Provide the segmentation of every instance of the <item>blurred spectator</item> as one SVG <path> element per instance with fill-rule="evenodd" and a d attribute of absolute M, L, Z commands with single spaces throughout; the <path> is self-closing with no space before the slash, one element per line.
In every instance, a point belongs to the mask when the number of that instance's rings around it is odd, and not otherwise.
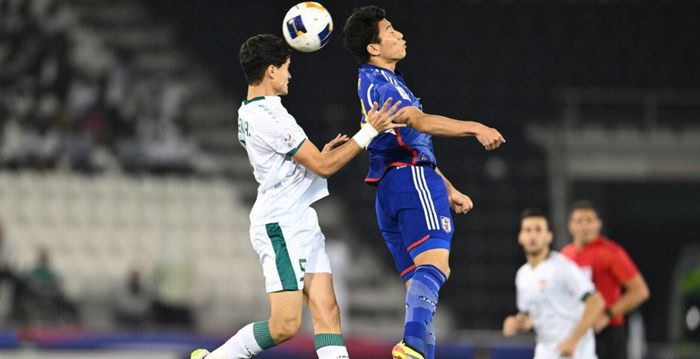
<path fill-rule="evenodd" d="M 117 306 L 116 319 L 120 326 L 131 328 L 136 328 L 146 326 L 150 321 L 150 311 L 152 304 L 152 294 L 150 288 L 146 287 L 142 274 L 139 270 L 134 269 L 128 275 L 127 279 L 118 290 L 117 297 Z"/>
<path fill-rule="evenodd" d="M 192 173 L 192 161 L 197 148 L 188 136 L 183 135 L 181 117 L 190 92 L 175 74 L 165 75 L 161 73 L 136 79 L 132 74 L 132 54 L 120 47 L 105 52 L 112 60 L 91 70 L 77 64 L 74 55 L 87 45 L 72 42 L 69 34 L 72 19 L 62 0 L 0 0 L 0 167 L 15 169 L 29 168 L 47 170 L 62 167 L 81 172 L 90 173 L 113 169 L 117 158 L 127 170 L 175 173 Z M 147 131 L 136 131 L 145 126 Z"/>
<path fill-rule="evenodd" d="M 0 224 L 0 324 L 4 322 L 4 320 L 11 311 L 14 305 L 14 291 L 16 278 L 14 271 L 12 260 L 15 257 L 7 240 L 5 239 L 2 224 Z"/>
<path fill-rule="evenodd" d="M 161 258 L 156 264 L 154 274 L 154 280 L 155 296 L 153 306 L 153 313 L 156 324 L 172 327 L 191 328 L 194 323 L 192 314 L 193 298 L 195 292 L 195 268 L 187 253 L 175 244 L 166 248 L 165 252 Z"/>
<path fill-rule="evenodd" d="M 59 276 L 51 266 L 49 253 L 46 248 L 40 248 L 38 254 L 37 264 L 28 274 L 27 281 L 29 290 L 28 303 L 32 313 L 37 316 L 32 316 L 31 320 L 36 320 L 42 324 L 76 323 L 78 319 L 78 314 L 77 309 L 74 304 L 69 301 L 64 294 Z"/>

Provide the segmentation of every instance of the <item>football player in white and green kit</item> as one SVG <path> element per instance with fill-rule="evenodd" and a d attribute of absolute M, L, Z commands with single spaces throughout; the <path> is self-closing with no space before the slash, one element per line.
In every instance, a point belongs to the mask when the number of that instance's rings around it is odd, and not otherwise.
<path fill-rule="evenodd" d="M 391 98 L 379 109 L 376 103 L 369 115 L 369 123 L 350 139 L 339 135 L 319 151 L 284 107 L 279 96 L 287 95 L 289 79 L 290 49 L 281 39 L 273 35 L 257 35 L 250 38 L 240 47 L 239 59 L 249 84 L 247 98 L 238 110 L 238 139 L 247 152 L 256 180 L 259 184 L 257 198 L 250 214 L 251 225 L 250 232 L 251 242 L 259 257 L 262 266 L 272 313 L 268 320 L 247 324 L 220 347 L 210 353 L 203 349 L 194 350 L 191 359 L 222 359 L 249 358 L 269 348 L 292 338 L 300 329 L 303 303 L 307 302 L 313 321 L 315 346 L 319 359 L 336 359 L 349 358 L 341 333 L 339 311 L 333 288 L 330 263 L 325 250 L 325 240 L 318 223 L 317 215 L 311 204 L 329 194 L 325 178 L 335 173 L 359 153 L 380 132 L 404 126 L 391 122 L 400 101 L 391 106 Z"/>
<path fill-rule="evenodd" d="M 538 209 L 529 209 L 523 212 L 518 240 L 525 252 L 527 261 L 518 271 L 516 275 L 517 303 L 519 313 L 506 318 L 503 327 L 503 335 L 508 336 L 534 329 L 536 336 L 535 359 L 558 359 L 562 358 L 581 359 L 596 359 L 595 342 L 592 328 L 595 318 L 603 311 L 604 301 L 600 293 L 596 292 L 593 284 L 571 260 L 549 248 L 553 237 L 546 216 Z"/>

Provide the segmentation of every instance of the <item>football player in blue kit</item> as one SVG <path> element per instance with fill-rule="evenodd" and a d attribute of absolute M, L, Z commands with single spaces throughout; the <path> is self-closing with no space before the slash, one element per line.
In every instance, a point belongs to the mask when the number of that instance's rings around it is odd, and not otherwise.
<path fill-rule="evenodd" d="M 494 150 L 506 142 L 503 136 L 495 129 L 474 121 L 463 121 L 423 112 L 419 99 L 410 91 L 403 78 L 396 70 L 396 64 L 406 57 L 406 43 L 402 34 L 388 21 L 384 10 L 376 6 L 366 6 L 353 11 L 344 26 L 344 44 L 360 63 L 358 85 L 358 90 L 362 111 L 362 124 L 366 123 L 367 113 L 374 103 L 382 103 L 389 98 L 402 101 L 394 121 L 408 126 L 386 131 L 375 137 L 369 145 L 370 167 L 366 182 L 377 187 L 375 208 L 380 231 L 393 257 L 397 269 L 407 286 L 406 309 L 403 338 L 391 351 L 394 359 L 417 359 L 434 358 L 435 338 L 432 321 L 438 301 L 439 291 L 449 276 L 449 256 L 451 239 L 454 231 L 450 208 L 457 213 L 467 213 L 473 206 L 471 199 L 456 189 L 438 169 L 433 149 L 431 136 L 454 137 L 474 136 L 488 150 Z"/>

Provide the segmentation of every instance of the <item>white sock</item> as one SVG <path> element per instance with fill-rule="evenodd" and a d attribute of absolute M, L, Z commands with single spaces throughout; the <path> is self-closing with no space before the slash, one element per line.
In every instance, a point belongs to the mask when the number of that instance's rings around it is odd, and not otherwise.
<path fill-rule="evenodd" d="M 316 351 L 319 359 L 350 359 L 348 352 L 341 334 L 318 334 L 314 336 Z"/>
<path fill-rule="evenodd" d="M 317 349 L 317 354 L 319 359 L 350 359 L 349 355 L 345 346 L 328 346 L 321 348 Z"/>
<path fill-rule="evenodd" d="M 242 328 L 232 337 L 221 346 L 206 356 L 206 359 L 247 359 L 252 357 L 273 346 L 274 342 L 270 334 L 267 321 L 261 322 L 251 323 Z"/>

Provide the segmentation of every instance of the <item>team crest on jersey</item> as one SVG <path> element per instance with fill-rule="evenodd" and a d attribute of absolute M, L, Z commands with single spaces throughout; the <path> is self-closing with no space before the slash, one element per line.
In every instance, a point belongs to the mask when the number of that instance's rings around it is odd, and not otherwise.
<path fill-rule="evenodd" d="M 287 145 L 291 147 L 293 147 L 294 143 L 294 138 L 291 133 L 286 133 L 284 136 L 284 140 Z"/>
<path fill-rule="evenodd" d="M 411 101 L 410 100 L 410 98 L 408 94 L 402 87 L 397 85 L 398 86 L 395 86 L 397 90 L 403 99 Z"/>
<path fill-rule="evenodd" d="M 441 222 L 442 228 L 446 233 L 450 233 L 452 231 L 452 227 L 451 223 L 450 218 L 445 216 L 441 216 Z"/>
<path fill-rule="evenodd" d="M 547 288 L 548 284 L 546 280 L 544 279 L 542 279 L 539 281 L 539 285 L 540 291 L 544 292 Z"/>

